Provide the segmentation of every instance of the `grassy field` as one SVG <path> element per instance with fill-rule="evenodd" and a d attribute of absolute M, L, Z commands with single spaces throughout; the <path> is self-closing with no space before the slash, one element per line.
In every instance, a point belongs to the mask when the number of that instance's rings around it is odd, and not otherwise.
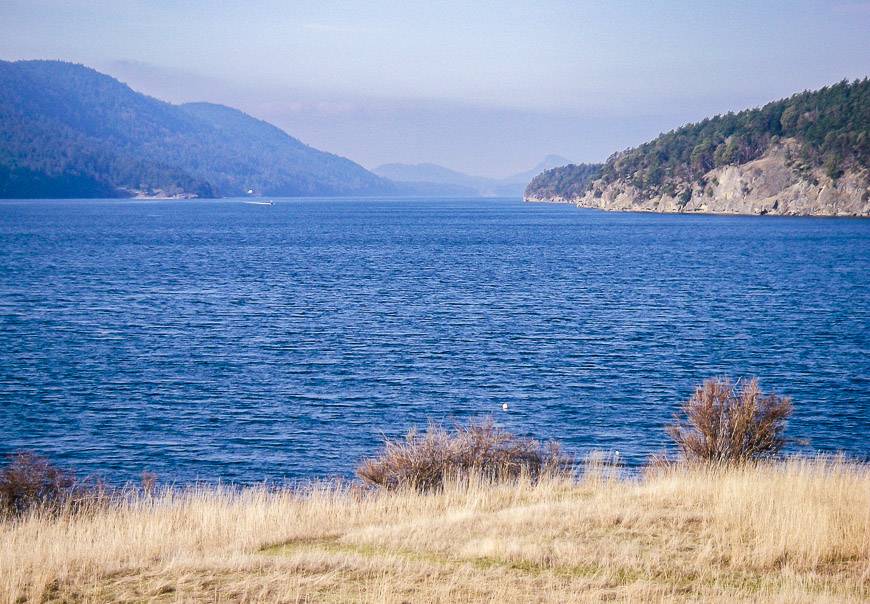
<path fill-rule="evenodd" d="M 212 602 L 567 602 L 574 601 L 857 602 L 870 600 L 870 472 L 867 467 L 827 460 L 796 460 L 713 472 L 683 467 L 661 470 L 636 480 L 615 478 L 605 465 L 594 466 L 578 481 L 555 480 L 539 483 L 450 485 L 441 493 L 424 495 L 409 491 L 379 493 L 324 485 L 302 492 L 194 490 L 143 497 L 82 513 L 54 516 L 37 514 L 0 524 L 0 600 L 7 603 L 31 601 Z"/>

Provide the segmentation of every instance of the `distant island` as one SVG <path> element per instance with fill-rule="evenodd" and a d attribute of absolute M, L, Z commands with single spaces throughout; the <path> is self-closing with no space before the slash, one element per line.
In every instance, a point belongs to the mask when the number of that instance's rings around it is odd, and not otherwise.
<path fill-rule="evenodd" d="M 805 92 L 757 108 L 718 116 L 678 128 L 636 148 L 614 154 L 602 165 L 569 165 L 548 170 L 535 177 L 525 190 L 526 201 L 564 202 L 603 210 L 703 213 L 844 216 L 870 216 L 870 79 L 846 81 L 811 92 Z"/>
<path fill-rule="evenodd" d="M 207 197 L 250 195 L 286 196 L 375 195 L 407 194 L 412 191 L 374 174 L 350 160 L 309 147 L 273 125 L 226 106 L 207 103 L 173 105 L 139 93 L 115 79 L 82 65 L 56 61 L 0 61 L 0 198 Z"/>
<path fill-rule="evenodd" d="M 396 163 L 386 164 L 376 167 L 372 172 L 406 186 L 415 187 L 441 195 L 452 195 L 520 197 L 531 179 L 543 171 L 571 163 L 566 158 L 556 155 L 548 155 L 532 169 L 503 178 L 493 178 L 470 175 L 435 164 L 429 163 L 414 164 Z"/>

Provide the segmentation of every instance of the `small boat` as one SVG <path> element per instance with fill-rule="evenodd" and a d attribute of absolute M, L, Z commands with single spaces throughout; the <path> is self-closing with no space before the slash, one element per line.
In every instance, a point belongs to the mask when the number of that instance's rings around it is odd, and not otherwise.
<path fill-rule="evenodd" d="M 272 206 L 275 204 L 271 201 L 247 201 L 243 202 L 243 203 L 251 205 L 259 205 Z"/>

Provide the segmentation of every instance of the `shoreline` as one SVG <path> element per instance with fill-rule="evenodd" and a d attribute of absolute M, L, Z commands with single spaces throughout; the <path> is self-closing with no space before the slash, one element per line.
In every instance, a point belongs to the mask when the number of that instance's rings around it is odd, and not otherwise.
<path fill-rule="evenodd" d="M 663 215 L 708 216 L 748 217 L 797 218 L 865 219 L 870 218 L 870 214 L 791 214 L 770 212 L 764 213 L 752 213 L 705 211 L 679 211 L 647 209 L 642 207 L 632 208 L 606 208 L 583 205 L 572 200 L 564 200 L 560 198 L 531 198 L 523 197 L 523 203 L 532 203 L 562 205 L 572 205 L 578 208 L 612 213 L 657 214 Z"/>

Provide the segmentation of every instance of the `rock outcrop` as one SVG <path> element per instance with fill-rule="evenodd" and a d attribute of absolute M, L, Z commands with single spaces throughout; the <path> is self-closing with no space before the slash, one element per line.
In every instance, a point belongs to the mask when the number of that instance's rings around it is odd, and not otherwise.
<path fill-rule="evenodd" d="M 611 155 L 593 174 L 568 165 L 538 174 L 527 187 L 524 198 L 529 201 L 567 202 L 604 210 L 769 215 L 870 216 L 870 78 L 851 81 L 846 80 L 814 91 L 806 91 L 754 108 L 719 115 L 676 128 L 640 145 Z"/>
<path fill-rule="evenodd" d="M 583 195 L 570 198 L 537 196 L 532 192 L 527 193 L 526 200 L 571 203 L 583 207 L 617 211 L 641 211 L 679 213 L 700 213 L 774 215 L 851 216 L 870 216 L 870 192 L 868 171 L 847 171 L 835 180 L 818 170 L 803 175 L 790 166 L 789 145 L 776 145 L 758 159 L 741 165 L 719 167 L 704 175 L 705 186 L 695 183 L 691 188 L 691 196 L 684 194 L 680 196 L 662 195 L 648 197 L 631 184 L 622 181 L 606 184 L 595 180 Z"/>
<path fill-rule="evenodd" d="M 629 183 L 620 182 L 604 185 L 596 183 L 580 198 L 546 200 L 574 203 L 579 206 L 604 210 L 725 214 L 744 214 L 796 216 L 870 216 L 870 190 L 867 171 L 860 172 L 848 171 L 835 180 L 817 170 L 806 176 L 796 173 L 788 164 L 786 148 L 779 146 L 771 149 L 759 159 L 737 166 L 725 166 L 712 170 L 705 175 L 706 186 L 693 185 L 689 199 L 666 195 L 647 198 Z"/>

